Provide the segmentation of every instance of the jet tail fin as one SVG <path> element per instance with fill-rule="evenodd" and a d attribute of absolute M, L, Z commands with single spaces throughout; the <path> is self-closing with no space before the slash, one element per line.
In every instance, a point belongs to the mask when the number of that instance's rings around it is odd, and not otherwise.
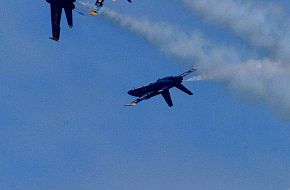
<path fill-rule="evenodd" d="M 189 95 L 193 95 L 193 93 L 184 86 L 182 84 L 178 84 L 177 86 L 176 84 L 176 88 L 177 88 L 182 91 L 188 94 Z"/>
<path fill-rule="evenodd" d="M 189 70 L 181 74 L 180 73 L 180 77 L 182 77 L 182 78 L 195 71 L 196 71 L 196 68 L 193 68 Z"/>
<path fill-rule="evenodd" d="M 165 91 L 161 92 L 161 94 L 165 100 L 169 107 L 172 107 L 173 105 L 169 90 L 163 90 Z"/>
<path fill-rule="evenodd" d="M 73 20 L 72 9 L 70 8 L 64 8 L 67 20 L 68 25 L 71 29 L 73 26 Z"/>

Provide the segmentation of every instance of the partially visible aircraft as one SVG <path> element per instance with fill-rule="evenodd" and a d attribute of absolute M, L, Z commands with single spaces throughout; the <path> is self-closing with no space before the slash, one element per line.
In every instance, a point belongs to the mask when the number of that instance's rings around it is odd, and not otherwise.
<path fill-rule="evenodd" d="M 96 0 L 96 1 L 95 5 L 100 8 L 103 6 L 104 0 Z M 126 0 L 131 3 L 133 1 L 131 0 Z M 117 0 L 113 0 L 114 2 Z"/>
<path fill-rule="evenodd" d="M 87 2 L 84 0 L 78 0 L 76 1 L 77 5 L 77 10 L 75 10 L 75 11 L 84 16 L 89 15 L 93 16 L 97 16 L 104 3 L 104 0 L 95 0 L 97 1 L 93 4 L 89 3 L 91 2 Z M 132 1 L 130 0 L 126 0 L 131 3 Z M 113 0 L 114 3 L 117 0 Z"/>
<path fill-rule="evenodd" d="M 50 4 L 51 14 L 52 33 L 52 37 L 49 38 L 56 41 L 58 41 L 60 37 L 60 24 L 62 12 L 62 8 L 63 10 L 64 8 L 67 20 L 67 21 L 69 28 L 72 28 L 73 26 L 73 18 L 72 11 L 75 7 L 74 2 L 77 0 L 45 0 Z"/>
<path fill-rule="evenodd" d="M 99 7 L 95 4 L 94 3 L 86 2 L 81 0 L 78 0 L 76 1 L 77 5 L 76 3 L 76 8 L 77 9 L 73 10 L 80 14 L 84 16 L 89 15 L 93 16 L 97 16 L 99 12 L 100 7 Z"/>
<path fill-rule="evenodd" d="M 127 106 L 134 106 L 136 105 L 143 100 L 145 100 L 149 99 L 154 96 L 161 94 L 165 100 L 169 107 L 173 106 L 169 90 L 170 88 L 175 87 L 189 95 L 193 95 L 193 93 L 186 88 L 186 87 L 181 84 L 183 80 L 184 77 L 193 72 L 197 70 L 193 68 L 177 76 L 170 76 L 160 79 L 159 79 L 154 83 L 149 84 L 149 85 L 133 89 L 128 91 L 129 95 L 138 97 L 139 98 L 126 105 Z"/>

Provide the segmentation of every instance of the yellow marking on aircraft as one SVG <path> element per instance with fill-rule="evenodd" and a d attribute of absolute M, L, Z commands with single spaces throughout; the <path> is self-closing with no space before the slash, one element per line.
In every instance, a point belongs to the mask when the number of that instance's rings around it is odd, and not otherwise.
<path fill-rule="evenodd" d="M 97 11 L 93 11 L 88 14 L 92 16 L 97 16 L 98 15 Z"/>
<path fill-rule="evenodd" d="M 136 106 L 138 104 L 134 102 L 129 103 L 131 104 L 127 104 L 124 106 Z"/>
<path fill-rule="evenodd" d="M 134 102 L 133 102 L 129 104 L 131 105 L 129 106 L 134 106 L 138 105 Z"/>

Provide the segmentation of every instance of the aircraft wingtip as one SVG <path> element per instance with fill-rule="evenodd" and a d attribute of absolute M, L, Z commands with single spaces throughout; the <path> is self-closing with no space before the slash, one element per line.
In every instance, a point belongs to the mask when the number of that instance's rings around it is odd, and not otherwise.
<path fill-rule="evenodd" d="M 133 102 L 129 104 L 124 105 L 129 107 L 130 105 L 130 107 L 138 105 L 134 102 Z"/>
<path fill-rule="evenodd" d="M 58 38 L 50 37 L 48 38 L 50 39 L 58 42 L 60 40 Z"/>

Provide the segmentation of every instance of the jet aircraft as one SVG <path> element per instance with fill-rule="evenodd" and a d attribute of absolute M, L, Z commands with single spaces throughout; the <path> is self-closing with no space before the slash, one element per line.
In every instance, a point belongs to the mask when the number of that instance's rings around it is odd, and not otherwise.
<path fill-rule="evenodd" d="M 84 14 L 84 12 L 79 10 L 74 10 L 80 14 L 85 16 L 86 15 L 97 16 L 104 3 L 104 0 L 96 0 L 95 4 L 93 5 L 88 2 L 85 2 L 81 0 L 77 0 L 76 2 L 83 8 L 90 11 L 87 12 L 86 10 Z M 131 3 L 132 1 L 130 0 L 126 0 Z M 114 2 L 117 0 L 113 0 Z"/>
<path fill-rule="evenodd" d="M 95 4 L 97 7 L 101 8 L 103 5 L 104 0 L 97 0 Z M 131 3 L 133 1 L 131 0 L 126 0 Z M 112 0 L 115 1 L 117 0 Z"/>
<path fill-rule="evenodd" d="M 170 88 L 175 87 L 189 95 L 193 95 L 193 93 L 186 88 L 186 87 L 181 84 L 183 80 L 184 77 L 193 72 L 197 69 L 193 68 L 177 76 L 170 76 L 160 79 L 159 79 L 154 83 L 149 84 L 149 85 L 133 89 L 128 91 L 129 95 L 138 97 L 139 98 L 128 104 L 125 106 L 135 106 L 135 105 L 143 100 L 145 100 L 149 99 L 154 96 L 161 94 L 165 100 L 169 107 L 173 106 L 169 90 Z"/>
<path fill-rule="evenodd" d="M 93 16 L 97 16 L 100 8 L 96 5 L 94 3 L 92 4 L 88 2 L 80 0 L 76 0 L 76 9 L 74 9 L 74 11 L 84 16 L 90 15 Z"/>
<path fill-rule="evenodd" d="M 52 37 L 49 38 L 56 41 L 58 41 L 60 37 L 60 23 L 61 19 L 62 9 L 64 9 L 66 15 L 67 21 L 69 28 L 72 28 L 73 26 L 73 18 L 72 11 L 75 7 L 74 2 L 77 0 L 45 0 L 50 4 L 51 14 L 52 33 Z"/>

